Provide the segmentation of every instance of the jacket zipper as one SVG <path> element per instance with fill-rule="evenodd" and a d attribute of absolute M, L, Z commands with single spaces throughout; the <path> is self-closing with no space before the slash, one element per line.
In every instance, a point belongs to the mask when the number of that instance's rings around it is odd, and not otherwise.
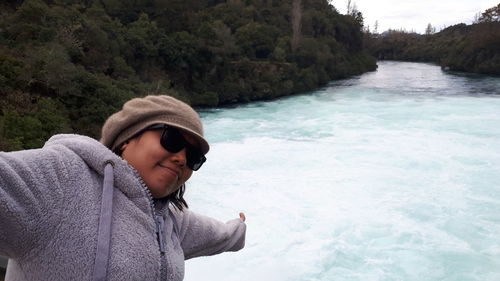
<path fill-rule="evenodd" d="M 151 209 L 156 228 L 156 235 L 157 241 L 159 245 L 160 257 L 161 261 L 160 262 L 160 270 L 161 276 L 160 280 L 167 280 L 167 274 L 168 276 L 167 267 L 167 261 L 165 253 L 166 249 L 165 235 L 164 231 L 165 223 L 164 216 L 157 214 L 155 210 L 153 197 L 149 189 L 142 179 L 139 174 L 135 168 L 131 167 L 135 175 L 140 182 L 147 195 L 147 198 L 150 204 Z"/>
<path fill-rule="evenodd" d="M 164 230 L 165 222 L 163 216 L 159 215 L 155 215 L 156 230 L 158 242 L 159 242 L 159 246 L 160 252 L 162 255 L 165 254 L 165 237 Z"/>

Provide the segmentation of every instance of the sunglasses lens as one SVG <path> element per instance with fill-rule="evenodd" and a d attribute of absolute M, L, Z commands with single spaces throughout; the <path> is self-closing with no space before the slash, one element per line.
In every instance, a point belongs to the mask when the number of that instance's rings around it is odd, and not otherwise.
<path fill-rule="evenodd" d="M 160 142 L 163 147 L 168 151 L 173 153 L 177 153 L 185 147 L 184 140 L 182 136 L 178 131 L 173 129 L 165 128 L 162 134 Z"/>
<path fill-rule="evenodd" d="M 187 166 L 194 171 L 197 171 L 203 164 L 206 160 L 206 158 L 202 152 L 197 148 L 187 143 L 181 133 L 175 129 L 170 128 L 166 127 L 163 132 L 161 137 L 160 142 L 163 148 L 172 153 L 177 153 L 186 147 L 186 154 Z"/>
<path fill-rule="evenodd" d="M 190 147 L 187 151 L 186 155 L 188 167 L 192 169 L 193 171 L 197 171 L 203 164 L 206 160 L 206 157 L 197 149 L 193 147 Z"/>

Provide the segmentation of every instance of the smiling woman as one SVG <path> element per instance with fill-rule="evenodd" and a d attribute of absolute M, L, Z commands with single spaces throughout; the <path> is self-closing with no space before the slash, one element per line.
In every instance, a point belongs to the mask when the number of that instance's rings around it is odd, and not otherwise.
<path fill-rule="evenodd" d="M 181 281 L 184 275 L 184 260 L 200 256 L 207 256 L 229 251 L 236 251 L 244 247 L 246 227 L 244 214 L 225 223 L 190 211 L 183 197 L 186 182 L 205 161 L 209 146 L 204 137 L 202 123 L 197 113 L 188 105 L 170 96 L 149 96 L 130 100 L 124 104 L 123 109 L 109 117 L 103 126 L 101 142 L 79 135 L 54 135 L 41 149 L 0 153 L 0 254 L 10 258 L 6 275 L 6 280 L 157 280 Z"/>

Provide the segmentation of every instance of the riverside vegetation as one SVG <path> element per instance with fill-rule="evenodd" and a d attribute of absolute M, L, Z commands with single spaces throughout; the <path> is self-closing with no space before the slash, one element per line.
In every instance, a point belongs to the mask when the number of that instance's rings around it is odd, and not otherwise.
<path fill-rule="evenodd" d="M 53 133 L 72 132 L 98 137 L 101 125 L 107 116 L 120 108 L 125 101 L 133 97 L 153 93 L 161 93 L 173 95 L 195 106 L 215 106 L 274 98 L 315 89 L 331 80 L 350 76 L 377 69 L 375 59 L 363 51 L 362 16 L 341 15 L 327 0 L 139 0 L 131 1 L 109 0 L 11 0 L 0 3 L 0 151 L 40 147 Z"/>
<path fill-rule="evenodd" d="M 446 69 L 496 75 L 500 75 L 500 3 L 496 6 L 488 9 L 478 16 L 473 25 L 467 25 L 462 23 L 446 28 L 436 34 L 433 27 L 429 24 L 426 30 L 426 34 L 422 35 L 402 30 L 390 30 L 381 34 L 365 33 L 365 45 L 371 54 L 379 59 L 430 62 L 437 63 Z"/>

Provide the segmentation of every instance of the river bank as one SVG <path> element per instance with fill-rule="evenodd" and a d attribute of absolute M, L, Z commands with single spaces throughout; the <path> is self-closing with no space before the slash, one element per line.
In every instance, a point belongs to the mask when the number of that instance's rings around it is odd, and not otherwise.
<path fill-rule="evenodd" d="M 379 59 L 421 62 L 431 62 L 436 63 L 445 69 L 474 73 L 500 76 L 500 22 L 484 22 L 471 25 L 459 24 L 448 27 L 437 33 L 433 34 L 420 35 L 415 33 L 402 31 L 389 31 L 382 34 L 373 34 L 365 36 L 366 46 L 370 53 Z"/>

